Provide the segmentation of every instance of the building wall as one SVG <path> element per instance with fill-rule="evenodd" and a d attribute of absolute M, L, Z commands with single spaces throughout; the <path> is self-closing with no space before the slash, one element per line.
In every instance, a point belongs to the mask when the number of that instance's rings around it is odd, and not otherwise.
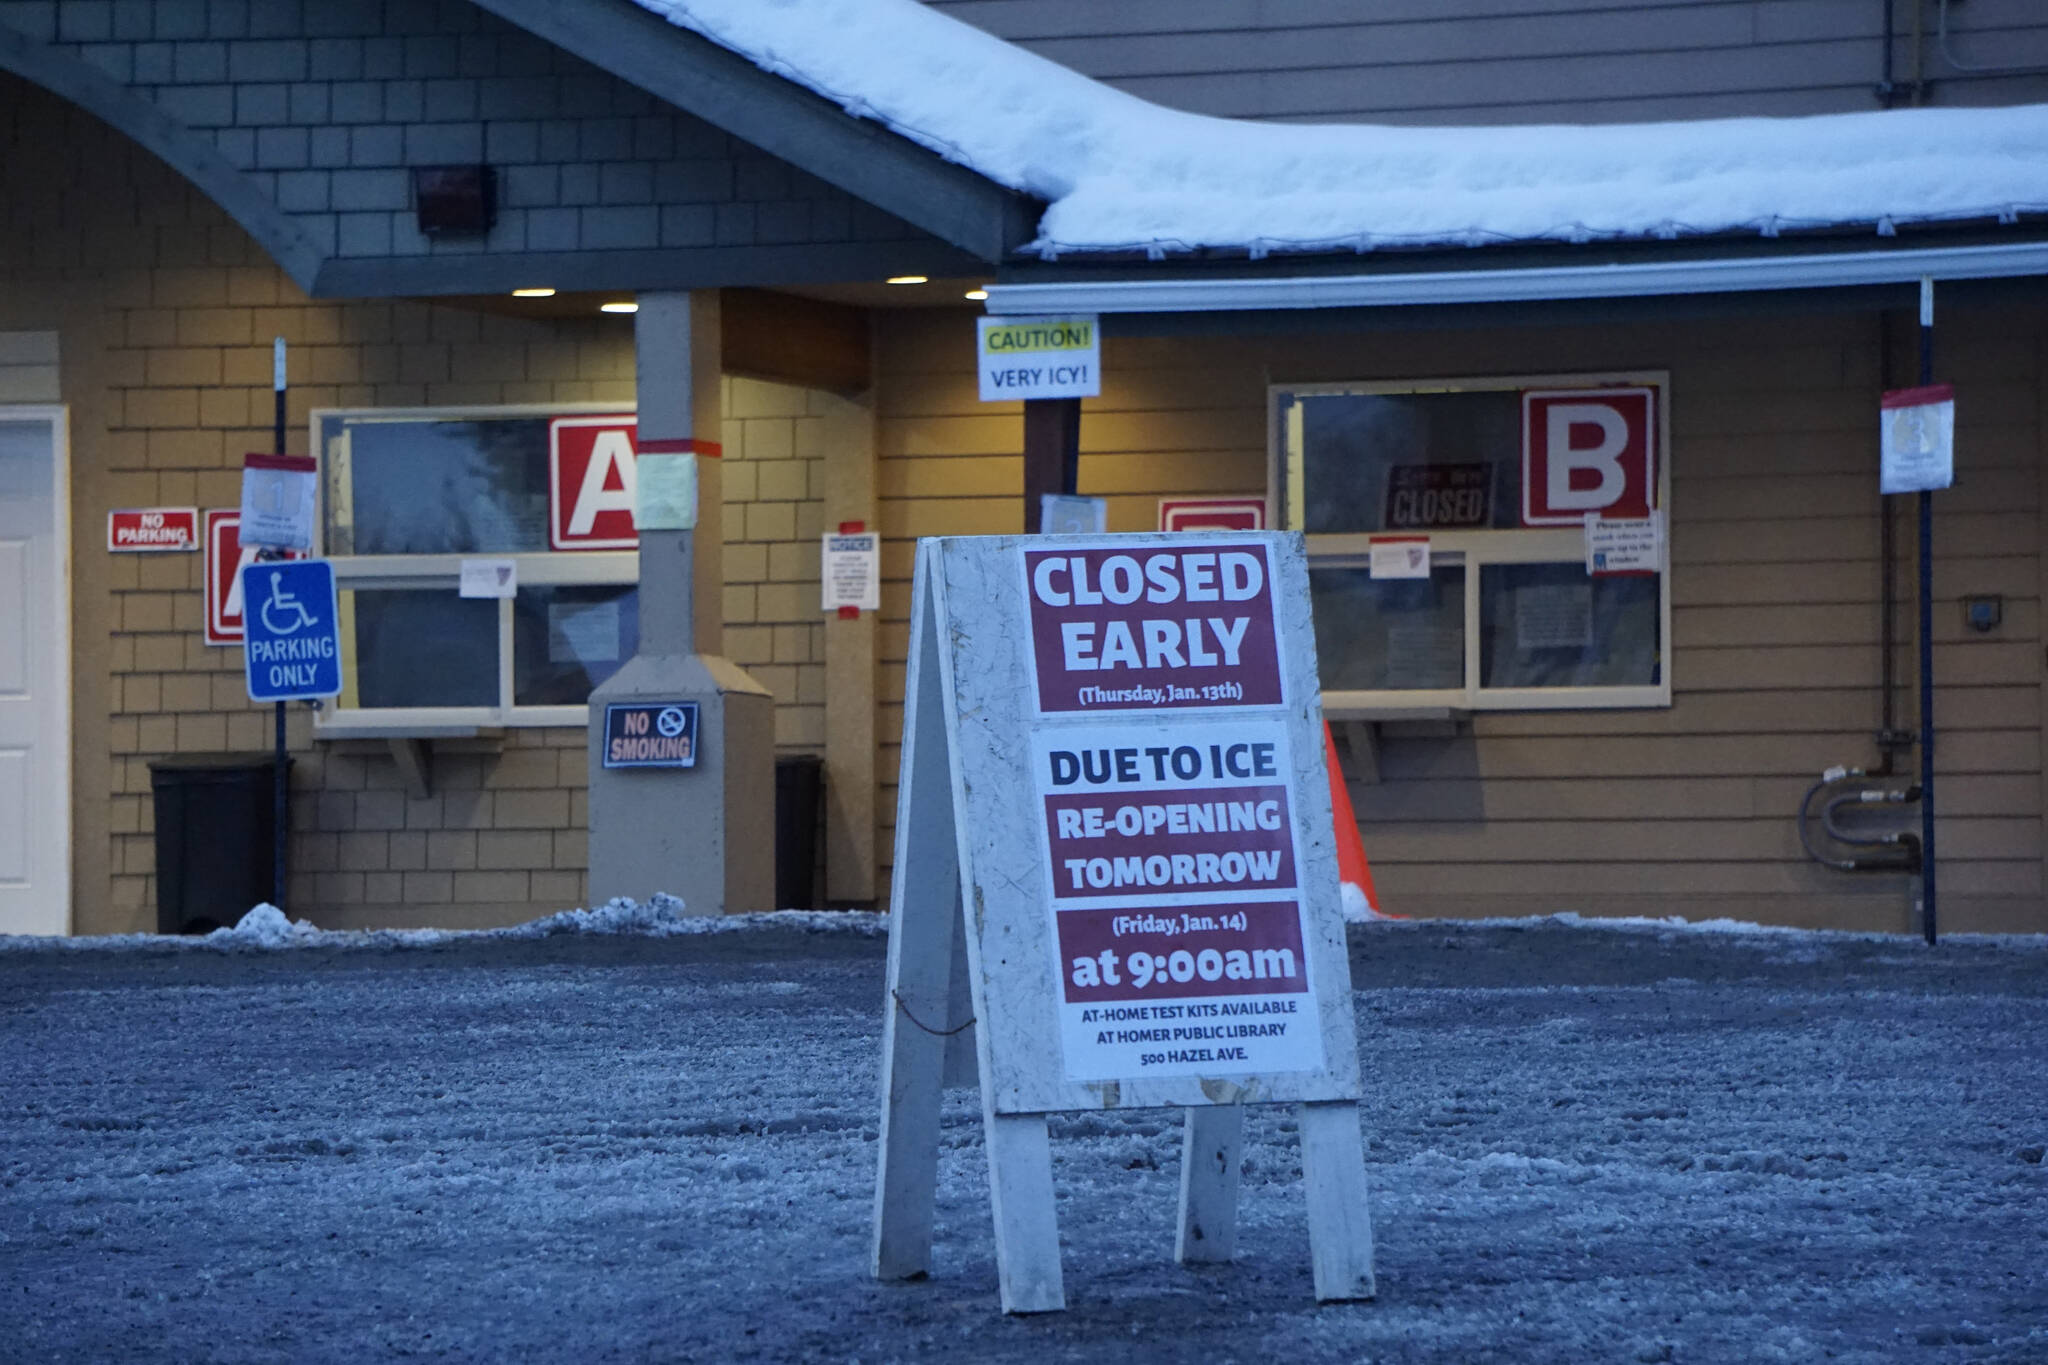
<path fill-rule="evenodd" d="M 154 833 L 149 761 L 185 752 L 268 749 L 270 712 L 246 701 L 240 651 L 202 643 L 201 555 L 105 553 L 105 513 L 116 506 L 236 506 L 241 453 L 271 448 L 270 338 L 287 338 L 293 376 L 287 441 L 302 450 L 312 408 L 633 400 L 632 324 L 620 319 L 537 321 L 412 302 L 309 302 L 217 208 L 119 134 L 26 84 L 0 76 L 0 333 L 57 333 L 73 435 L 75 928 L 85 934 L 155 928 Z M 308 712 L 293 709 L 292 912 L 327 926 L 505 923 L 581 903 L 585 858 L 585 740 L 578 729 L 513 729 L 494 739 L 434 742 L 431 795 L 413 799 L 383 741 L 314 741 Z M 726 387 L 728 650 L 778 695 L 778 744 L 789 751 L 822 748 L 823 656 L 815 582 L 822 471 L 813 396 L 784 386 L 732 379 Z M 41 375 L 49 368 L 45 335 L 12 368 Z"/>
<path fill-rule="evenodd" d="M 1080 492 L 1107 497 L 1111 531 L 1153 529 L 1159 495 L 1266 491 L 1266 383 L 1661 369 L 1671 372 L 1673 706 L 1654 710 L 1479 714 L 1445 737 L 1381 727 L 1378 782 L 1350 776 L 1366 846 L 1387 908 L 1410 915 L 1667 914 L 1894 930 L 1909 928 L 1909 886 L 1901 875 L 1846 876 L 1807 861 L 1793 819 L 1804 789 L 1829 765 L 1873 766 L 1880 714 L 1875 416 L 1881 384 L 1879 319 L 1852 314 L 1517 328 L 1108 340 L 1103 397 L 1084 403 Z M 1948 926 L 2048 930 L 2042 899 L 2042 314 L 2037 308 L 1943 312 L 1939 373 L 1959 381 L 1959 484 L 1936 498 L 1935 657 L 1939 683 L 1941 888 Z M 884 331 L 878 442 L 885 571 L 880 772 L 896 773 L 913 538 L 921 534 L 1021 530 L 1018 405 L 977 402 L 969 319 L 900 315 Z M 1901 507 L 1898 724 L 1914 727 L 1911 510 Z M 1961 596 L 2003 593 L 2005 625 L 1989 636 L 1965 630 Z M 1912 376 L 1911 328 L 1900 327 L 1893 374 Z"/>
<path fill-rule="evenodd" d="M 901 240 L 917 236 L 907 225 L 463 0 L 237 0 L 0 0 L 0 24 L 71 55 L 133 91 L 215 150 L 279 207 L 323 256 L 362 260 L 517 251 L 549 252 L 786 245 Z M 488 236 L 427 237 L 415 225 L 409 167 L 486 163 L 499 175 L 499 213 Z"/>
<path fill-rule="evenodd" d="M 933 7 L 1146 99 L 1195 112 L 1250 118 L 1456 124 L 1616 121 L 1820 113 L 1876 109 L 1884 62 L 1883 0 L 1241 0 L 926 0 Z M 1896 5 L 1893 69 L 1897 103 L 1916 103 L 1906 86 L 1918 69 L 1928 82 L 1923 102 L 1944 105 L 2006 104 L 2048 99 L 2048 18 L 2032 0 L 1926 0 L 1917 67 L 1911 2 Z M 1950 30 L 1946 48 L 1938 35 L 1944 10 Z"/>

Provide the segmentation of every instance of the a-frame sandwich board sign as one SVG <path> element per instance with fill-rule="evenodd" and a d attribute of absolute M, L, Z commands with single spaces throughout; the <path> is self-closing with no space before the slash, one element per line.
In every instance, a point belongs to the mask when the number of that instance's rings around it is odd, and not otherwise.
<path fill-rule="evenodd" d="M 1358 1111 L 1359 1076 L 1303 545 L 1299 534 L 940 537 L 919 542 L 915 572 L 893 874 L 873 1274 L 905 1279 L 929 1272 L 946 1045 L 971 1024 L 984 1117 L 1002 1308 L 1013 1313 L 1064 1308 L 1047 1123 L 1051 1112 L 1176 1106 L 1186 1108 L 1177 1257 L 1184 1262 L 1232 1258 L 1244 1103 L 1297 1103 L 1315 1292 L 1322 1301 L 1373 1296 L 1372 1247 Z"/>

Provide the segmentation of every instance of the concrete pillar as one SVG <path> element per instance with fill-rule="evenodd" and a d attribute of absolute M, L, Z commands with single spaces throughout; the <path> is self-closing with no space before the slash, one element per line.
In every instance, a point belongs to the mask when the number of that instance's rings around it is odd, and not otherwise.
<path fill-rule="evenodd" d="M 589 893 L 593 905 L 618 896 L 642 900 L 660 891 L 679 896 L 693 914 L 772 909 L 774 821 L 774 705 L 769 692 L 716 651 L 722 638 L 722 560 L 718 442 L 719 313 L 716 292 L 642 294 L 636 320 L 640 646 L 636 655 L 592 694 L 590 705 Z M 696 708 L 696 736 L 689 766 L 606 767 L 608 716 L 613 707 Z"/>

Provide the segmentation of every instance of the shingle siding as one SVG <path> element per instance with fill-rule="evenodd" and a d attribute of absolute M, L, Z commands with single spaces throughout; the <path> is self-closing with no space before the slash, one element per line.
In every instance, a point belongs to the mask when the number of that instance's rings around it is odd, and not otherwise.
<path fill-rule="evenodd" d="M 306 172 L 278 202 L 322 248 L 351 258 L 492 252 L 640 249 L 663 244 L 659 218 L 644 206 L 673 191 L 680 202 L 768 203 L 771 213 L 727 213 L 715 238 L 718 245 L 742 246 L 914 239 L 922 234 L 894 218 L 856 230 L 848 196 L 810 177 L 792 177 L 782 163 L 462 0 L 420 0 L 402 5 L 350 0 L 224 6 L 173 0 L 117 10 L 105 0 L 0 0 L 0 24 L 79 57 L 147 99 L 242 170 Z M 366 229 L 361 213 L 411 213 L 410 167 L 483 161 L 498 168 L 506 208 L 581 210 L 551 217 L 503 212 L 487 238 L 430 239 L 400 227 Z M 571 169 L 604 188 L 588 191 Z"/>

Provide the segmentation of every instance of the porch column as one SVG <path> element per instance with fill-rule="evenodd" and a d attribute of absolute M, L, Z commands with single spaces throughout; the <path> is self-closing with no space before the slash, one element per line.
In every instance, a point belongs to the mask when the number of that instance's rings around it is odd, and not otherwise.
<path fill-rule="evenodd" d="M 772 696 L 717 650 L 722 642 L 722 561 L 719 459 L 719 310 L 716 292 L 642 293 L 636 320 L 638 431 L 636 516 L 639 544 L 639 651 L 592 694 L 589 710 L 589 899 L 594 906 L 619 895 L 641 901 L 660 891 L 679 896 L 693 914 L 772 909 L 774 812 Z M 676 744 L 674 729 L 694 710 L 695 727 L 687 746 Z M 618 726 L 635 727 L 622 746 Z"/>

